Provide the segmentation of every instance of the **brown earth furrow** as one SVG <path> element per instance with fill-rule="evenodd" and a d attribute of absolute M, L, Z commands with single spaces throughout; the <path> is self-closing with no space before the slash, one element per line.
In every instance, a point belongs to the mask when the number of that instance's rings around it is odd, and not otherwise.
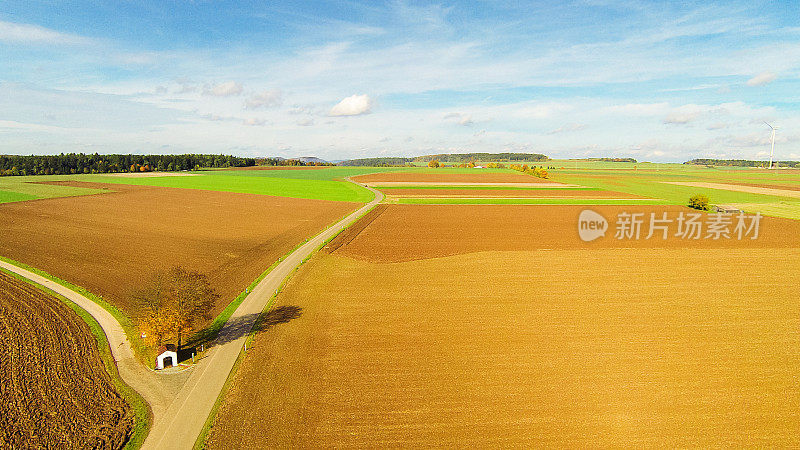
<path fill-rule="evenodd" d="M 88 327 L 76 314 L 57 299 L 24 282 L 0 273 L 0 356 L 0 376 L 3 401 L 0 406 L 0 446 L 23 447 L 122 448 L 133 426 L 133 413 L 116 391 L 98 353 L 97 343 Z"/>
<path fill-rule="evenodd" d="M 343 255 L 359 259 L 377 262 L 396 262 L 455 255 L 480 251 L 597 248 L 792 248 L 800 246 L 800 221 L 762 216 L 758 239 L 705 239 L 691 240 L 674 237 L 678 225 L 672 222 L 668 239 L 663 241 L 658 233 L 652 239 L 646 239 L 651 212 L 659 219 L 664 212 L 674 221 L 680 213 L 689 214 L 697 211 L 678 206 L 596 205 L 592 206 L 570 205 L 391 205 L 354 240 L 337 251 Z M 605 236 L 591 242 L 583 242 L 577 233 L 578 217 L 586 208 L 598 212 L 610 222 Z M 619 213 L 643 213 L 643 222 L 639 239 L 615 239 L 615 224 Z"/>
<path fill-rule="evenodd" d="M 636 447 L 795 447 L 800 444 L 800 389 L 795 376 L 800 359 L 800 312 L 792 281 L 800 267 L 799 249 L 632 248 L 535 251 L 492 251 L 396 263 L 377 263 L 340 256 L 344 247 L 334 254 L 318 254 L 287 283 L 274 308 L 293 308 L 303 313 L 260 333 L 235 376 L 213 428 L 209 448 L 494 447 L 535 448 Z M 364 232 L 381 224 L 379 217 Z M 349 246 L 365 238 L 363 232 Z"/>

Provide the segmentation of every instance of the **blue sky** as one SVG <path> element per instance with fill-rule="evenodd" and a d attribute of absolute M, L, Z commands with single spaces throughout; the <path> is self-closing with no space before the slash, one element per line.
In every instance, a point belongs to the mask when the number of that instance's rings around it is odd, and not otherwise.
<path fill-rule="evenodd" d="M 0 4 L 0 153 L 17 154 L 74 152 L 125 153 L 230 153 L 249 156 L 317 156 L 327 159 L 472 151 L 544 153 L 553 157 L 628 156 L 651 161 L 683 161 L 696 157 L 759 159 L 768 155 L 769 129 L 763 121 L 777 124 L 776 159 L 800 159 L 800 2 L 662 2 L 594 0 L 554 2 L 392 2 L 131 1 L 52 2 L 6 0 Z"/>

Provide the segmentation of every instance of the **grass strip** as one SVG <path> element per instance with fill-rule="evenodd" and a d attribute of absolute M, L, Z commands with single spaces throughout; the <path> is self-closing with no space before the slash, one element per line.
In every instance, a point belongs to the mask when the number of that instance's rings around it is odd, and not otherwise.
<path fill-rule="evenodd" d="M 194 450 L 200 450 L 204 448 L 210 435 L 215 420 L 223 399 L 231 384 L 245 355 L 244 347 L 242 348 L 226 380 L 204 425 L 193 446 Z M 277 298 L 286 284 L 299 269 L 304 264 L 321 249 L 325 247 L 328 243 L 345 230 L 357 222 L 378 205 L 374 205 L 373 207 L 368 209 L 336 233 L 324 241 L 318 246 L 292 270 L 292 272 L 285 277 L 276 291 L 267 303 L 265 307 L 256 319 L 254 325 L 259 323 L 265 315 L 269 313 Z M 273 267 L 287 256 L 295 250 L 292 250 L 270 267 L 252 286 L 262 279 Z M 255 337 L 255 334 L 251 328 L 246 338 L 245 344 L 251 344 Z"/>
<path fill-rule="evenodd" d="M 291 254 L 307 242 L 336 224 L 352 213 L 347 213 L 338 220 L 327 226 L 318 233 L 298 244 L 275 261 L 263 272 L 243 291 L 219 313 L 209 325 L 203 329 L 193 334 L 187 341 L 187 346 L 195 346 L 201 343 L 210 342 L 214 340 L 224 325 L 258 283 L 280 263 L 284 260 Z M 357 218 L 356 220 L 360 219 L 363 215 Z"/>
<path fill-rule="evenodd" d="M 104 366 L 115 388 L 132 409 L 135 417 L 134 426 L 124 448 L 128 449 L 137 449 L 141 447 L 152 425 L 152 412 L 146 401 L 132 388 L 125 383 L 120 376 L 105 333 L 94 317 L 79 306 L 63 296 L 20 275 L 0 267 L 0 271 L 29 284 L 46 293 L 58 299 L 72 309 L 89 327 L 97 343 L 98 351 Z"/>

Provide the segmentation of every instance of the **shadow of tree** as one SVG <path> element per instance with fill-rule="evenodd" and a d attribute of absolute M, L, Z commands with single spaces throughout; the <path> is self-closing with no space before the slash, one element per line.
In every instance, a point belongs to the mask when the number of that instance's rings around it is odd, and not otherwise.
<path fill-rule="evenodd" d="M 272 327 L 279 324 L 286 323 L 300 317 L 302 314 L 302 308 L 298 306 L 281 306 L 273 309 L 259 317 L 253 327 L 253 332 L 259 332 L 266 331 Z"/>
<path fill-rule="evenodd" d="M 206 340 L 193 342 L 192 348 L 197 348 L 203 343 L 207 349 L 211 346 L 220 345 L 235 341 L 251 332 L 256 333 L 266 331 L 275 326 L 299 318 L 302 314 L 302 308 L 297 306 L 281 306 L 273 309 L 264 314 L 249 314 L 239 317 L 229 319 L 221 329 L 216 337 L 213 341 Z"/>

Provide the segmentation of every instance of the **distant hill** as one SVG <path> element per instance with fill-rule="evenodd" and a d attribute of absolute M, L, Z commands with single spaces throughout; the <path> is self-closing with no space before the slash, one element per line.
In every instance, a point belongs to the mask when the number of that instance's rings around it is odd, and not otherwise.
<path fill-rule="evenodd" d="M 414 158 L 398 157 L 376 157 L 374 158 L 366 158 L 346 160 L 338 162 L 338 165 L 343 166 L 358 166 L 377 167 L 400 166 L 406 165 L 412 162 Z"/>
<path fill-rule="evenodd" d="M 637 163 L 637 160 L 633 158 L 611 158 L 606 157 L 602 158 L 587 158 L 588 161 L 610 162 L 620 162 L 633 163 Z"/>
<path fill-rule="evenodd" d="M 546 161 L 551 159 L 545 155 L 536 153 L 463 153 L 459 154 L 440 154 L 420 156 L 413 159 L 414 162 L 428 162 L 435 159 L 441 162 L 456 163 L 465 163 L 473 160 L 487 162 L 512 162 L 517 161 L 521 162 L 542 161 Z"/>
<path fill-rule="evenodd" d="M 472 160 L 486 162 L 527 162 L 546 161 L 550 159 L 545 155 L 534 153 L 462 153 L 460 154 L 443 154 L 427 155 L 415 157 L 384 157 L 353 159 L 339 162 L 338 165 L 349 166 L 403 166 L 415 162 L 429 162 L 435 159 L 441 162 L 452 163 L 465 163 Z"/>
<path fill-rule="evenodd" d="M 698 165 L 717 166 L 753 167 L 765 167 L 769 164 L 767 161 L 759 160 L 760 161 L 752 160 L 734 160 L 712 159 L 698 158 L 685 162 L 684 164 Z M 774 161 L 772 165 L 777 165 L 781 167 L 789 167 L 800 168 L 800 161 Z"/>
<path fill-rule="evenodd" d="M 294 158 L 305 163 L 320 163 L 324 164 L 329 162 L 322 159 L 315 157 L 312 156 L 308 157 L 302 157 Z"/>

